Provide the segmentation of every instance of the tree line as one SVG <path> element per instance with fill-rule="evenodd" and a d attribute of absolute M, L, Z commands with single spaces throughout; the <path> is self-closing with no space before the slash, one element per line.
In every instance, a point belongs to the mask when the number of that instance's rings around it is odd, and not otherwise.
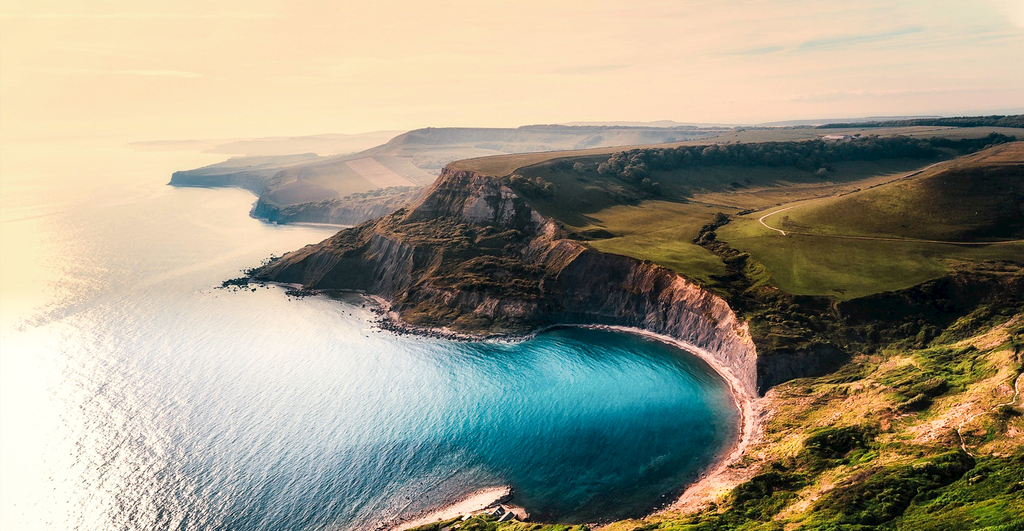
<path fill-rule="evenodd" d="M 993 115 L 989 116 L 951 117 L 905 119 L 899 120 L 876 121 L 853 123 L 835 123 L 818 126 L 819 129 L 832 128 L 895 127 L 931 126 L 954 127 L 995 127 L 1024 128 L 1024 115 Z"/>
<path fill-rule="evenodd" d="M 670 171 L 688 168 L 729 165 L 744 166 L 788 166 L 825 175 L 832 171 L 834 164 L 846 161 L 891 159 L 900 158 L 927 159 L 938 158 L 951 150 L 958 154 L 973 152 L 988 146 L 1016 140 L 1015 137 L 993 133 L 985 137 L 969 139 L 927 138 L 914 138 L 903 136 L 868 136 L 839 140 L 818 140 L 779 142 L 742 143 L 636 149 L 618 152 L 599 164 L 597 170 L 600 174 L 617 176 L 621 179 L 638 185 L 650 192 L 657 193 L 660 189 L 658 183 L 649 179 L 653 171 Z"/>

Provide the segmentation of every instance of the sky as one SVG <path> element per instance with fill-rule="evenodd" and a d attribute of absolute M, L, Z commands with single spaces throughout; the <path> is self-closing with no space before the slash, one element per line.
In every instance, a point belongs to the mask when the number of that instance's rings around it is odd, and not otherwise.
<path fill-rule="evenodd" d="M 655 121 L 754 123 L 780 120 L 888 115 L 963 114 L 1020 112 L 1024 105 L 1024 0 L 643 0 L 625 1 L 583 0 L 313 1 L 245 0 L 0 0 L 0 141 L 115 136 L 144 140 L 227 138 L 408 129 L 430 126 L 511 126 L 579 121 Z"/>

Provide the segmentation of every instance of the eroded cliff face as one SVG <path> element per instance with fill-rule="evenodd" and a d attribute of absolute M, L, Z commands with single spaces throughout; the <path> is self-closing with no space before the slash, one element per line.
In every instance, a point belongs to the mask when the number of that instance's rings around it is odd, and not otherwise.
<path fill-rule="evenodd" d="M 635 327 L 674 337 L 706 351 L 733 372 L 750 395 L 757 395 L 758 379 L 756 350 L 744 323 L 740 322 L 724 300 L 670 270 L 645 261 L 598 252 L 573 239 L 554 221 L 541 215 L 498 178 L 447 168 L 429 191 L 418 202 L 381 219 L 342 231 L 325 241 L 288 254 L 257 273 L 259 279 L 301 284 L 314 289 L 360 290 L 389 299 L 404 320 L 414 324 L 474 333 L 503 332 L 521 333 L 552 324 L 603 324 Z"/>

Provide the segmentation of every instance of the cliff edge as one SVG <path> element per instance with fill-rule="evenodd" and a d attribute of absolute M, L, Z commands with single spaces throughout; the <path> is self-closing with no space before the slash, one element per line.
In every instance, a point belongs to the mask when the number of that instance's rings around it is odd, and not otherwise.
<path fill-rule="evenodd" d="M 555 324 L 602 324 L 634 327 L 672 337 L 706 351 L 735 375 L 749 396 L 756 396 L 758 389 L 757 352 L 746 327 L 723 299 L 676 273 L 651 262 L 591 250 L 555 221 L 538 213 L 501 179 L 449 166 L 418 202 L 382 218 L 342 231 L 325 241 L 288 254 L 257 272 L 256 279 L 299 284 L 312 289 L 362 291 L 388 299 L 402 320 L 414 325 L 471 333 L 520 333 Z"/>

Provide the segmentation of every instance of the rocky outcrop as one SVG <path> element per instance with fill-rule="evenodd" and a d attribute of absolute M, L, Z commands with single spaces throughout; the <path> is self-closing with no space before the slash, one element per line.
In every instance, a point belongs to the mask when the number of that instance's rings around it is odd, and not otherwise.
<path fill-rule="evenodd" d="M 342 231 L 325 241 L 288 254 L 258 272 L 259 279 L 301 284 L 314 289 L 358 290 L 387 298 L 402 318 L 415 324 L 479 333 L 495 332 L 520 333 L 552 324 L 603 324 L 635 327 L 673 337 L 709 352 L 735 374 L 750 395 L 757 394 L 757 353 L 746 327 L 722 299 L 672 271 L 652 263 L 628 257 L 597 252 L 570 238 L 554 221 L 539 214 L 500 179 L 448 168 L 429 191 L 414 205 L 378 220 Z"/>

